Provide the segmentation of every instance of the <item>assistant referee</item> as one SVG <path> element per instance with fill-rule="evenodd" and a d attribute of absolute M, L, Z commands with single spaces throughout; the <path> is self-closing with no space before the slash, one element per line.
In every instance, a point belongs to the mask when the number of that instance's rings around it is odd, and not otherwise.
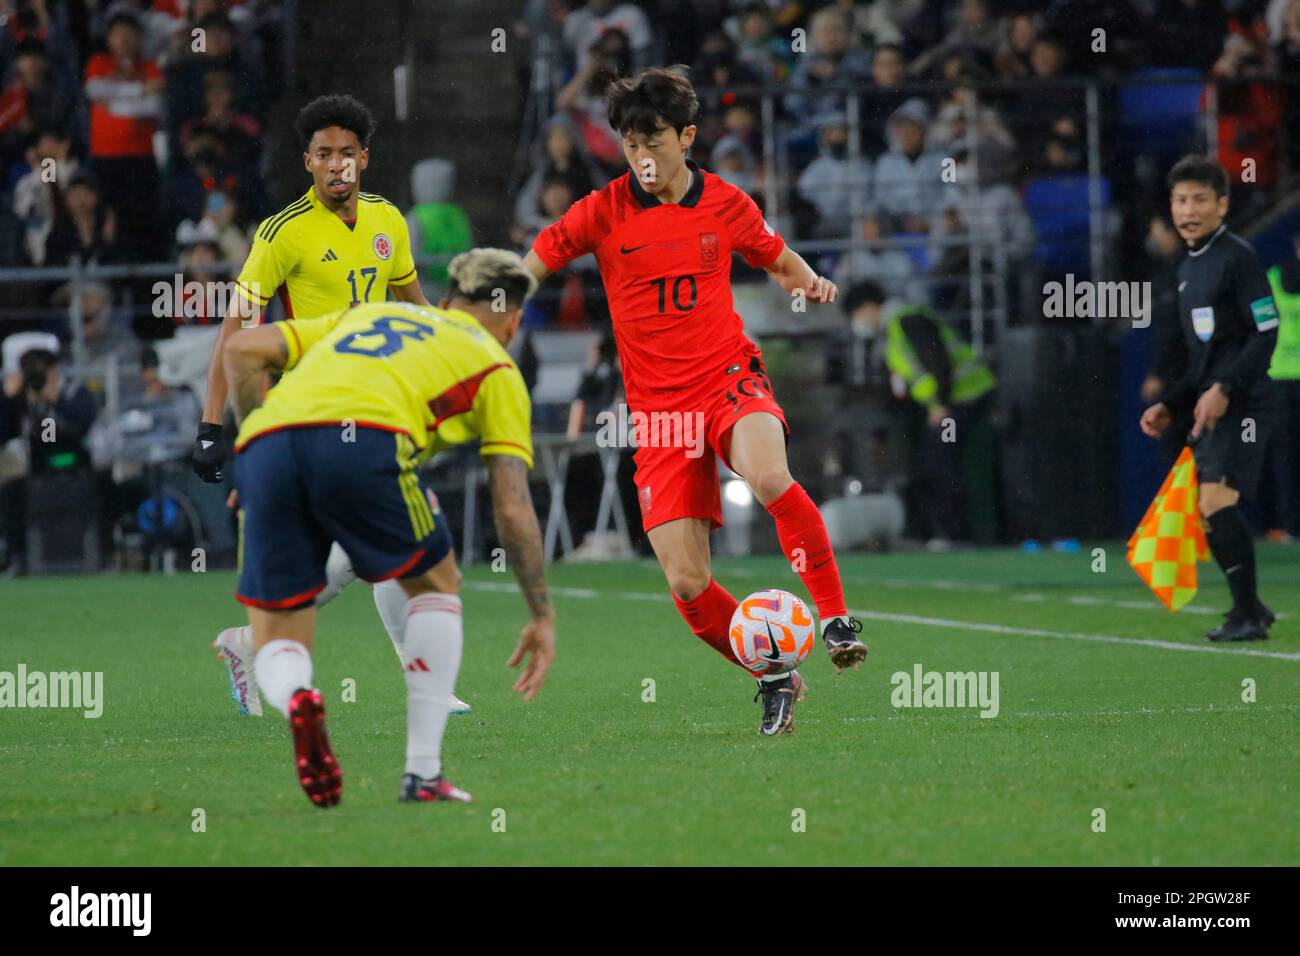
<path fill-rule="evenodd" d="M 1222 624 L 1205 635 L 1211 641 L 1265 640 L 1275 615 L 1257 598 L 1254 540 L 1237 504 L 1255 495 L 1274 415 L 1267 373 L 1277 338 L 1279 317 L 1268 279 L 1252 247 L 1223 224 L 1229 206 L 1227 173 L 1216 161 L 1195 153 L 1178 160 L 1168 175 L 1172 221 L 1188 248 L 1177 269 L 1179 312 L 1189 352 L 1188 372 L 1167 391 L 1162 401 L 1144 411 L 1140 424 L 1147 436 L 1158 437 L 1181 411 L 1193 410 L 1193 424 L 1189 437 L 1197 469 L 1199 511 L 1205 520 L 1209 548 L 1225 575 L 1234 601 Z"/>

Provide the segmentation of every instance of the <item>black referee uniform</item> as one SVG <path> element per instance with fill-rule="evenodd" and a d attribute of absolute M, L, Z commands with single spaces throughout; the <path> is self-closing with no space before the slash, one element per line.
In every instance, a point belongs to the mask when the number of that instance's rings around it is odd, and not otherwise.
<path fill-rule="evenodd" d="M 1186 252 L 1177 269 L 1179 313 L 1188 350 L 1188 369 L 1162 400 L 1174 418 L 1192 409 L 1203 393 L 1217 382 L 1230 399 L 1225 413 L 1212 430 L 1205 429 L 1192 446 L 1199 484 L 1224 482 L 1246 499 L 1254 498 L 1260 477 L 1267 440 L 1273 424 L 1273 393 L 1267 373 L 1276 341 L 1279 316 L 1266 273 L 1251 246 L 1223 225 Z M 1217 562 L 1224 571 L 1233 595 L 1235 613 L 1255 619 L 1273 618 L 1256 597 L 1253 540 L 1237 506 L 1219 510 L 1209 518 L 1208 541 Z"/>

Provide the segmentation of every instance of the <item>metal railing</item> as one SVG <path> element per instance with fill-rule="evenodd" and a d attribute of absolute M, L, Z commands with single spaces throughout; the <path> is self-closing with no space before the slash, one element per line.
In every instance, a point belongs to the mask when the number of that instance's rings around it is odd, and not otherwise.
<path fill-rule="evenodd" d="M 993 183 L 983 173 L 981 117 L 986 105 L 1029 93 L 1043 111 L 1035 122 L 1046 122 L 1068 95 L 1081 100 L 1080 115 L 1072 117 L 1080 128 L 1083 152 L 1077 173 L 1087 179 L 1087 265 L 1093 279 L 1106 280 L 1115 268 L 1103 182 L 1126 171 L 1118 167 L 1144 149 L 1165 150 L 1169 144 L 1158 140 L 1121 143 L 1122 120 L 1117 93 L 1125 87 L 1200 86 L 1204 91 L 1186 145 L 1212 150 L 1218 148 L 1220 84 L 1183 76 L 1145 76 L 1116 80 L 1076 79 L 1013 83 L 980 81 L 960 84 L 974 94 L 965 101 L 963 122 L 978 134 L 966 137 L 967 168 L 975 172 L 962 182 L 935 183 L 935 198 L 949 185 L 970 201 Z M 791 150 L 802 131 L 806 152 L 811 134 L 806 118 L 785 109 L 787 98 L 805 94 L 782 87 L 737 87 L 728 91 L 739 100 L 756 104 L 761 123 L 761 193 L 769 219 L 781 223 L 793 246 L 806 255 L 822 259 L 862 251 L 910 250 L 922 243 L 931 250 L 954 249 L 964 252 L 968 262 L 963 308 L 946 316 L 969 326 L 972 343 L 979 349 L 1017 318 L 1013 290 L 1005 279 L 1035 262 L 1013 262 L 1003 230 L 969 224 L 965 235 L 895 236 L 868 242 L 855 234 L 812 239 L 795 236 L 788 227 L 795 202 L 797 165 Z M 77 260 L 62 268 L 0 268 L 0 337 L 11 320 L 45 316 L 58 319 L 66 330 L 73 364 L 83 365 L 88 356 L 80 291 L 87 283 L 184 277 L 178 262 L 119 265 L 85 264 Z M 865 98 L 881 92 L 841 84 L 818 88 L 817 96 L 840 98 L 848 131 L 848 159 L 863 160 L 863 131 L 879 132 L 884 120 L 863 115 Z M 521 163 L 535 134 L 548 117 L 555 90 L 554 69 L 539 62 L 533 72 L 533 88 L 519 145 Z M 70 284 L 67 307 L 14 308 L 10 292 L 16 284 L 65 282 Z M 1278 129 L 1279 189 L 1296 182 L 1285 119 Z M 889 91 L 897 100 L 915 95 L 933 101 L 952 92 L 954 84 L 911 83 Z M 1281 97 L 1294 97 L 1300 89 L 1300 77 L 1255 78 L 1253 82 L 1275 85 Z M 918 270 L 917 279 L 930 290 L 952 284 L 954 279 Z M 862 193 L 849 190 L 849 222 L 856 223 L 864 211 Z M 447 261 L 447 257 L 420 260 L 421 269 Z M 227 263 L 224 275 L 235 276 L 240 265 Z M 720 92 L 700 87 L 702 98 Z M 1018 128 L 1025 127 L 1026 117 L 1016 116 Z"/>

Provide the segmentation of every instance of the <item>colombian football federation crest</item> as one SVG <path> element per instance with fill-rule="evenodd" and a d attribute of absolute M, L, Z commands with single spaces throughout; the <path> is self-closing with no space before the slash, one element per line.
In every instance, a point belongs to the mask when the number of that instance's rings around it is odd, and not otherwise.
<path fill-rule="evenodd" d="M 718 259 L 718 241 L 716 232 L 700 233 L 699 239 L 701 260 L 702 267 L 711 268 L 717 265 Z"/>
<path fill-rule="evenodd" d="M 385 234 L 381 233 L 374 236 L 373 243 L 373 249 L 377 257 L 383 260 L 388 260 L 392 254 L 392 247 L 390 239 Z"/>

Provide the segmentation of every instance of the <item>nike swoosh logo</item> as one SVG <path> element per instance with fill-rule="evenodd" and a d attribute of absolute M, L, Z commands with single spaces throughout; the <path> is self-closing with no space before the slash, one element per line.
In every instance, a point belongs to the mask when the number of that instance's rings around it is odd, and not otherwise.
<path fill-rule="evenodd" d="M 765 621 L 767 631 L 771 644 L 771 649 L 772 653 L 763 655 L 767 659 L 774 661 L 780 660 L 780 651 L 775 638 L 772 634 L 770 625 L 770 621 Z"/>
<path fill-rule="evenodd" d="M 823 567 L 829 563 L 830 559 L 827 559 L 820 563 L 816 563 L 812 565 L 813 570 L 817 570 Z"/>
<path fill-rule="evenodd" d="M 650 242 L 636 247 L 628 248 L 624 246 L 620 246 L 620 252 L 623 254 L 628 254 L 652 245 Z"/>

